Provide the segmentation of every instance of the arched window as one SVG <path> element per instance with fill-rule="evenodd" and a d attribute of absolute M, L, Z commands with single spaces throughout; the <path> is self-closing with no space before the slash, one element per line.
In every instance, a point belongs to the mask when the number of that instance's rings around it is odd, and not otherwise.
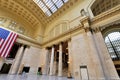
<path fill-rule="evenodd" d="M 96 0 L 91 7 L 91 9 L 94 15 L 95 16 L 99 15 L 99 14 L 108 10 L 114 7 L 119 4 L 120 4 L 120 1 L 118 0 Z"/>
<path fill-rule="evenodd" d="M 113 32 L 109 34 L 105 37 L 105 42 L 107 46 L 109 52 L 112 59 L 113 60 L 120 60 L 120 32 Z"/>

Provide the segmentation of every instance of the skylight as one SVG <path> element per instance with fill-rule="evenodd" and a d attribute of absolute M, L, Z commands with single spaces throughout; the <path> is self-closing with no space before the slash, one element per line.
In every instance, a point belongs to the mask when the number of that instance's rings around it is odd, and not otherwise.
<path fill-rule="evenodd" d="M 47 16 L 50 16 L 54 13 L 60 8 L 67 2 L 69 1 L 67 0 L 33 0 L 42 10 Z"/>

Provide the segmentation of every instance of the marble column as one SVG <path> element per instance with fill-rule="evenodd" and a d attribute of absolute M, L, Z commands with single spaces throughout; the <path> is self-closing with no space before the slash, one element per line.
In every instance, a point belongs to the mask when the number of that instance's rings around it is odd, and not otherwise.
<path fill-rule="evenodd" d="M 24 64 L 23 59 L 25 57 L 27 57 L 28 49 L 29 51 L 29 46 L 26 46 L 26 47 L 24 51 L 23 56 L 20 57 L 23 57 L 21 60 L 20 65 L 18 72 L 18 74 L 21 74 L 25 63 Z"/>
<path fill-rule="evenodd" d="M 51 56 L 50 67 L 50 75 L 53 75 L 53 71 L 54 59 L 54 46 L 52 46 Z"/>
<path fill-rule="evenodd" d="M 10 72 L 10 74 L 17 74 L 20 64 L 22 56 L 23 56 L 24 46 L 23 45 L 19 47 L 21 48 L 19 48 L 17 53 L 13 64 L 12 65 Z"/>
<path fill-rule="evenodd" d="M 57 67 L 57 63 L 58 62 L 54 61 L 54 66 L 53 75 L 56 75 Z"/>
<path fill-rule="evenodd" d="M 112 60 L 108 51 L 104 40 L 102 34 L 98 28 L 96 29 L 95 30 L 94 37 L 97 37 L 95 38 L 95 42 L 96 42 L 99 53 L 100 58 L 102 63 L 104 73 L 105 73 L 106 80 L 115 79 L 119 79 L 119 77 L 115 69 L 115 67 Z"/>
<path fill-rule="evenodd" d="M 49 49 L 48 48 L 44 49 L 46 50 L 45 53 L 46 57 L 45 61 L 46 59 L 45 63 L 45 67 L 43 73 L 44 74 L 48 74 L 49 70 Z"/>
<path fill-rule="evenodd" d="M 58 71 L 58 76 L 62 76 L 62 42 L 59 46 L 59 58 Z"/>
<path fill-rule="evenodd" d="M 4 63 L 4 58 L 0 57 L 0 71 Z"/>
<path fill-rule="evenodd" d="M 54 67 L 53 74 L 54 75 L 56 75 L 57 69 L 57 63 L 56 58 L 57 60 L 56 54 L 57 56 L 57 51 L 55 51 L 54 58 L 54 65 L 53 69 Z"/>
<path fill-rule="evenodd" d="M 72 57 L 71 50 L 71 40 L 68 40 L 68 56 L 69 54 L 68 61 L 68 77 L 72 77 L 72 59 L 71 55 Z"/>
<path fill-rule="evenodd" d="M 24 64 L 20 64 L 19 71 L 18 69 L 18 74 L 22 74 L 22 71 L 24 67 Z"/>

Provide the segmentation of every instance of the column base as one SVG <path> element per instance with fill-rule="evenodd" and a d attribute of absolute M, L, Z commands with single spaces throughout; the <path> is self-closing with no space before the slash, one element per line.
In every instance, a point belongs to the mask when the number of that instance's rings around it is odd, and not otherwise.
<path fill-rule="evenodd" d="M 58 74 L 59 77 L 62 77 L 62 74 Z"/>
<path fill-rule="evenodd" d="M 51 76 L 53 76 L 53 74 L 48 74 Z"/>
<path fill-rule="evenodd" d="M 72 76 L 68 76 L 67 78 L 72 78 Z"/>
<path fill-rule="evenodd" d="M 72 78 L 71 73 L 68 73 L 67 79 L 68 78 Z"/>

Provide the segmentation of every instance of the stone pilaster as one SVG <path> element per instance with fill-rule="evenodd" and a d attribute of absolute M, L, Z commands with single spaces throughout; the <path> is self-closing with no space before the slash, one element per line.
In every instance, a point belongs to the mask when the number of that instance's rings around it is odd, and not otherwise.
<path fill-rule="evenodd" d="M 99 54 L 103 69 L 106 79 L 107 80 L 115 79 L 119 79 L 118 75 L 116 71 L 112 60 L 108 51 L 104 40 L 101 32 L 99 28 L 95 28 L 94 30 L 95 34 L 94 32 L 95 41 L 98 49 Z"/>
<path fill-rule="evenodd" d="M 100 61 L 100 60 L 96 46 L 93 34 L 93 30 L 89 27 L 86 27 L 85 29 L 87 42 L 88 44 L 89 52 L 88 53 L 91 59 L 91 64 L 90 61 L 88 66 L 89 72 L 88 71 L 89 74 L 89 78 L 92 79 L 104 79 L 105 77 L 104 73 L 103 72 L 102 65 Z M 93 69 L 94 66 L 94 71 Z"/>
<path fill-rule="evenodd" d="M 99 54 L 98 56 L 98 51 L 96 47 L 95 40 L 94 41 L 93 31 L 90 26 L 90 22 L 89 17 L 87 17 L 83 18 L 82 20 L 80 20 L 82 24 L 83 28 L 85 31 L 85 35 L 84 35 L 86 42 L 87 46 L 86 49 L 88 49 L 87 55 L 90 56 L 88 58 L 89 60 L 87 65 L 88 71 L 89 79 L 97 79 L 95 80 L 101 79 L 105 79 L 105 76 L 103 72 L 102 65 L 100 61 Z"/>

